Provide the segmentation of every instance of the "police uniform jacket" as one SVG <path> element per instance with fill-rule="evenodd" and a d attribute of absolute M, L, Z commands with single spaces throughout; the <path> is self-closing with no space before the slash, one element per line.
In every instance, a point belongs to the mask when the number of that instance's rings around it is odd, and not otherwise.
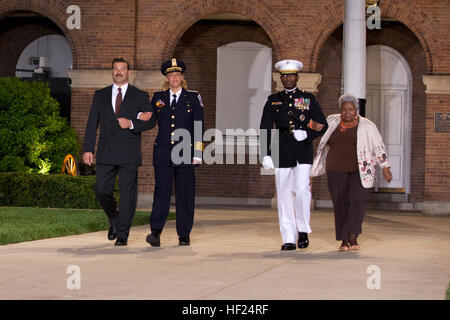
<path fill-rule="evenodd" d="M 271 143 L 278 143 L 279 149 L 279 164 L 275 163 L 275 167 L 285 168 L 294 167 L 298 164 L 313 164 L 313 140 L 324 133 L 328 126 L 324 115 L 314 95 L 311 93 L 297 89 L 293 92 L 283 91 L 278 92 L 269 96 L 264 108 L 261 120 L 260 128 L 269 130 L 274 128 L 279 129 L 279 138 Z M 307 138 L 302 141 L 297 141 L 291 131 L 299 129 L 306 130 L 307 134 Z M 319 132 L 308 127 L 309 120 L 324 124 L 324 128 Z M 268 141 L 266 153 L 273 156 L 271 153 L 271 146 L 270 131 L 268 131 Z"/>
<path fill-rule="evenodd" d="M 203 106 L 200 95 L 197 91 L 183 89 L 174 108 L 170 106 L 170 90 L 155 92 L 151 102 L 154 112 L 153 114 L 156 118 L 159 127 L 157 136 L 154 143 L 153 162 L 153 166 L 185 166 L 192 165 L 192 157 L 202 158 L 203 145 L 202 140 L 204 129 L 204 121 Z M 172 149 L 179 143 L 183 143 L 183 137 L 176 141 L 174 139 L 174 131 L 181 128 L 188 130 L 190 134 L 190 148 L 191 153 L 189 159 L 189 163 L 173 164 L 171 157 Z M 198 137 L 194 135 L 194 121 L 201 121 L 201 132 L 197 133 Z M 183 151 L 181 151 L 179 156 L 183 156 Z"/>

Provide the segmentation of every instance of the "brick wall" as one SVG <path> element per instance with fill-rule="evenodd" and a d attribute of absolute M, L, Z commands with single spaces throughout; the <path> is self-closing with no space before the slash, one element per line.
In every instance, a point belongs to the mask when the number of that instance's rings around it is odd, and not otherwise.
<path fill-rule="evenodd" d="M 272 44 L 274 59 L 295 58 L 305 62 L 304 72 L 316 72 L 324 75 L 319 91 L 319 100 L 326 113 L 334 112 L 334 105 L 339 93 L 341 38 L 333 33 L 342 24 L 344 1 L 307 0 L 300 3 L 283 0 L 194 0 L 190 1 L 176 0 L 159 1 L 155 0 L 126 0 L 120 1 L 100 0 L 96 1 L 80 0 L 74 3 L 68 0 L 2 0 L 0 4 L 0 21 L 11 13 L 19 11 L 32 11 L 50 19 L 67 38 L 72 49 L 74 69 L 109 69 L 113 57 L 124 56 L 139 70 L 158 70 L 162 61 L 176 54 L 185 55 L 185 60 L 194 67 L 197 62 L 192 60 L 210 59 L 209 53 L 224 41 L 247 40 Z M 448 75 L 450 62 L 450 44 L 446 39 L 450 38 L 448 1 L 440 0 L 406 1 L 382 0 L 381 5 L 382 15 L 398 20 L 404 25 L 403 29 L 385 28 L 378 34 L 368 34 L 368 43 L 386 44 L 401 52 L 411 66 L 414 75 L 413 130 L 413 195 L 418 202 L 425 193 L 427 198 L 446 199 L 443 194 L 432 188 L 424 192 L 423 183 L 430 183 L 431 176 L 425 173 L 424 156 L 435 141 L 433 135 L 426 135 L 432 140 L 425 140 L 422 128 L 424 124 L 423 116 L 425 103 L 432 104 L 426 108 L 427 113 L 435 106 L 442 106 L 434 98 L 425 100 L 423 84 L 420 78 L 423 73 Z M 244 15 L 257 23 L 257 32 L 246 32 L 229 27 L 219 31 L 217 26 L 201 27 L 195 23 L 209 15 L 217 13 L 232 13 Z M 73 89 L 73 125 L 81 136 L 86 124 L 86 114 L 94 88 Z M 199 81 L 207 79 L 210 74 L 198 76 L 188 71 L 186 75 L 192 88 L 200 91 L 204 98 L 207 110 L 207 126 L 212 126 L 215 116 L 213 104 L 215 100 L 213 87 Z M 228 191 L 228 185 L 223 189 L 232 194 L 270 196 L 272 181 L 267 177 L 261 177 L 261 181 L 249 182 L 245 191 Z M 67 6 L 75 3 L 82 9 L 81 30 L 68 30 L 66 26 Z M 199 169 L 199 193 L 204 194 L 211 189 L 206 187 L 216 171 L 225 173 L 228 169 L 205 166 Z M 150 192 L 153 186 L 152 168 L 142 168 L 140 191 Z M 232 174 L 248 175 L 248 181 L 258 172 L 257 168 L 236 167 Z M 144 146 L 144 167 L 151 163 L 151 149 Z M 427 170 L 437 169 L 439 164 L 426 157 Z M 152 133 L 145 133 L 144 138 L 145 144 L 152 145 Z M 318 182 L 314 191 L 324 194 L 323 182 Z M 202 37 L 213 37 L 215 42 L 207 47 Z M 5 49 L 5 43 L 19 50 L 10 37 L 0 48 Z M 2 55 L 2 64 L 10 67 L 13 62 L 6 60 L 7 56 Z M 30 36 L 32 32 L 24 29 L 20 33 L 23 38 Z M 194 38 L 190 32 L 193 26 L 200 32 Z M 194 48 L 193 44 L 204 45 L 201 51 Z M 5 69 L 1 69 L 2 74 L 11 73 Z M 257 183 L 268 183 L 261 188 Z M 158 88 L 141 88 L 151 91 Z M 445 150 L 449 144 L 444 140 Z"/>
<path fill-rule="evenodd" d="M 426 148 L 425 171 L 425 201 L 448 201 L 449 197 L 448 190 L 448 186 L 450 186 L 450 150 L 449 145 L 450 137 L 450 133 L 436 133 L 434 120 L 435 116 L 435 112 L 445 112 L 450 113 L 450 95 L 438 94 L 427 94 L 426 101 Z"/>

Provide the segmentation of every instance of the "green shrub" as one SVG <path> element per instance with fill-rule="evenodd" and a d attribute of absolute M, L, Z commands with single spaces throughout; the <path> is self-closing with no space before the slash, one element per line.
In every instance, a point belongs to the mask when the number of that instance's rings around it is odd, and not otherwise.
<path fill-rule="evenodd" d="M 58 173 L 61 169 L 62 162 L 66 154 L 79 155 L 80 142 L 74 129 L 70 127 L 65 119 L 61 117 L 58 101 L 50 96 L 50 89 L 45 81 L 23 81 L 18 78 L 0 78 L 0 172 L 21 172 Z"/>
<path fill-rule="evenodd" d="M 10 172 L 11 173 L 0 173 L 0 206 L 15 206 L 62 208 L 82 208 L 93 209 L 101 207 L 96 199 L 94 187 L 95 185 L 95 176 L 77 176 L 73 177 L 69 175 L 59 174 L 55 174 L 43 175 L 39 174 Z M 116 183 L 114 192 L 117 200 L 118 198 L 118 184 Z"/>

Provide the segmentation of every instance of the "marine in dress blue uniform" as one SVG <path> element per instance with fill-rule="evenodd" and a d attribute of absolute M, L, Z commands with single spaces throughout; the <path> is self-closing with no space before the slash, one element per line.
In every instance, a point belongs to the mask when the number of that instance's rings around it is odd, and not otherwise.
<path fill-rule="evenodd" d="M 151 102 L 159 129 L 154 143 L 153 156 L 153 161 L 155 177 L 155 186 L 152 213 L 150 219 L 151 234 L 147 235 L 147 242 L 153 246 L 160 246 L 160 235 L 164 227 L 169 212 L 173 181 L 175 181 L 176 227 L 180 245 L 190 245 L 190 234 L 193 226 L 195 201 L 195 166 L 202 162 L 203 143 L 202 139 L 204 128 L 203 124 L 204 120 L 203 105 L 200 95 L 197 91 L 182 89 L 175 92 L 170 88 L 164 91 L 155 92 Z M 163 63 L 160 71 L 167 76 L 171 73 L 183 73 L 186 65 L 179 59 L 174 58 Z M 177 129 L 186 129 L 189 133 L 189 149 L 178 148 L 179 143 L 187 144 L 182 138 L 177 141 Z M 183 156 L 184 160 L 179 163 Z"/>
<path fill-rule="evenodd" d="M 260 128 L 268 130 L 268 148 L 266 152 L 267 156 L 263 157 L 263 166 L 268 169 L 275 168 L 275 175 L 278 206 L 279 223 L 283 244 L 281 250 L 296 250 L 296 243 L 299 248 L 306 248 L 309 244 L 308 233 L 311 233 L 310 222 L 310 205 L 311 201 L 310 182 L 310 172 L 313 161 L 313 140 L 324 133 L 327 128 L 326 119 L 314 95 L 308 92 L 298 89 L 297 85 L 298 77 L 298 71 L 304 66 L 301 62 L 294 60 L 283 60 L 275 64 L 275 68 L 280 72 L 282 81 L 285 89 L 269 96 L 264 108 L 261 120 Z M 270 130 L 274 128 L 278 129 L 279 134 L 277 139 L 271 143 Z M 273 154 L 271 148 L 276 143 L 278 147 L 278 154 Z"/>

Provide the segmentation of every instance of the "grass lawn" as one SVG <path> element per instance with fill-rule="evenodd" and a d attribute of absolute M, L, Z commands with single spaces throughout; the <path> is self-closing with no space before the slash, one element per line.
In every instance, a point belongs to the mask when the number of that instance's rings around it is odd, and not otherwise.
<path fill-rule="evenodd" d="M 109 222 L 103 210 L 95 209 L 62 209 L 19 207 L 0 207 L 0 245 L 40 239 L 79 234 L 109 229 Z M 149 223 L 150 212 L 137 211 L 134 218 L 133 225 L 144 225 Z M 175 214 L 170 212 L 168 220 L 175 219 Z"/>

